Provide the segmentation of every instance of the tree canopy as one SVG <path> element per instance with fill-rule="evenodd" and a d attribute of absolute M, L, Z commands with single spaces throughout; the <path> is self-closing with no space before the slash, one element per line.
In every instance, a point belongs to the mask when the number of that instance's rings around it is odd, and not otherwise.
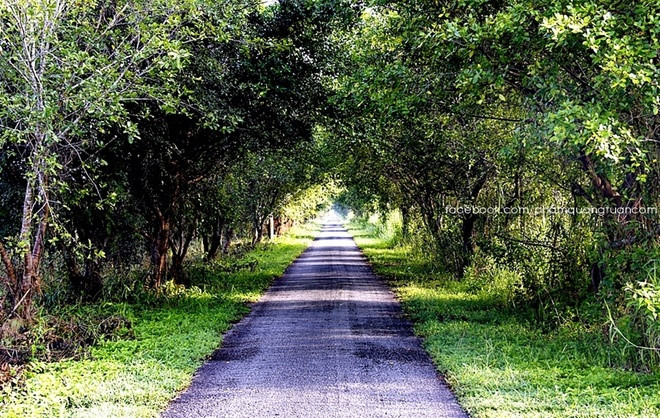
<path fill-rule="evenodd" d="M 592 298 L 617 305 L 640 332 L 640 345 L 657 347 L 658 284 L 649 263 L 660 258 L 660 115 L 659 65 L 660 7 L 657 1 L 531 0 L 453 0 L 432 2 L 320 0 L 282 0 L 273 4 L 254 0 L 4 0 L 0 5 L 0 291 L 0 319 L 19 318 L 29 324 L 50 289 L 65 286 L 68 294 L 90 300 L 108 295 L 108 277 L 138 271 L 129 288 L 159 293 L 166 284 L 190 285 L 186 265 L 192 253 L 206 264 L 241 246 L 256 246 L 267 233 L 310 218 L 333 201 L 360 215 L 401 213 L 403 241 L 429 252 L 456 281 L 505 275 L 511 279 L 510 306 L 533 308 L 541 318 Z"/>

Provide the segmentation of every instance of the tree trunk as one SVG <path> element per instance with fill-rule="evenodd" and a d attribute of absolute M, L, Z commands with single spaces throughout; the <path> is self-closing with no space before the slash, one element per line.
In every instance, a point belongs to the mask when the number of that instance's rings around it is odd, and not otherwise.
<path fill-rule="evenodd" d="M 17 313 L 18 317 L 29 323 L 33 322 L 33 302 L 35 294 L 40 291 L 40 277 L 39 272 L 45 237 L 48 225 L 49 209 L 48 195 L 46 189 L 48 185 L 47 177 L 43 170 L 44 166 L 42 162 L 35 163 L 37 177 L 37 181 L 28 181 L 24 198 L 21 231 L 19 237 L 19 243 L 24 246 L 22 273 L 14 299 L 15 303 L 12 311 Z M 39 203 L 40 207 L 35 214 L 33 209 Z M 39 199 L 35 198 L 35 189 L 38 189 L 38 195 Z M 36 217 L 36 231 L 33 230 Z"/>
<path fill-rule="evenodd" d="M 255 227 L 253 240 L 252 243 L 253 246 L 256 245 L 262 241 L 263 237 L 263 231 L 262 227 Z"/>
<path fill-rule="evenodd" d="M 205 258 L 207 262 L 214 260 L 217 256 L 222 243 L 222 233 L 216 233 L 214 232 L 207 240 L 207 245 L 206 254 Z"/>
<path fill-rule="evenodd" d="M 169 243 L 171 222 L 168 216 L 165 216 L 158 210 L 158 217 L 155 227 L 152 248 L 151 260 L 152 264 L 152 274 L 150 286 L 155 289 L 158 289 L 161 285 L 167 269 L 167 255 L 169 247 Z"/>
<path fill-rule="evenodd" d="M 183 272 L 183 263 L 185 256 L 174 252 L 172 254 L 172 259 L 169 272 L 168 271 L 169 275 L 175 283 L 184 285 L 186 286 L 190 284 L 187 281 Z"/>
<path fill-rule="evenodd" d="M 474 242 L 473 238 L 475 223 L 477 219 L 477 215 L 471 214 L 463 219 L 461 230 L 462 234 L 462 245 L 463 249 L 467 255 L 471 256 L 474 252 Z"/>
<path fill-rule="evenodd" d="M 263 228 L 264 220 L 260 219 L 258 215 L 257 214 L 253 220 L 253 224 L 254 228 L 252 244 L 253 246 L 261 242 L 263 238 Z"/>
<path fill-rule="evenodd" d="M 269 234 L 269 239 L 271 240 L 275 238 L 274 222 L 274 218 L 272 214 L 270 214 L 268 218 L 269 224 L 268 232 Z"/>
<path fill-rule="evenodd" d="M 183 269 L 183 263 L 187 255 L 188 250 L 195 233 L 197 221 L 195 220 L 189 225 L 185 234 L 180 229 L 179 233 L 178 242 L 176 244 L 172 238 L 170 244 L 172 252 L 172 262 L 169 274 L 170 278 L 178 284 L 182 284 L 187 286 L 190 284 L 185 275 Z"/>
<path fill-rule="evenodd" d="M 410 208 L 405 205 L 401 207 L 402 225 L 402 236 L 405 240 L 409 237 L 410 233 Z"/>
<path fill-rule="evenodd" d="M 29 323 L 33 322 L 34 318 L 33 305 L 33 301 L 35 282 L 34 271 L 33 266 L 26 266 L 23 274 L 20 288 L 16 304 L 14 309 L 19 318 Z"/>
<path fill-rule="evenodd" d="M 628 173 L 624 178 L 619 188 L 614 187 L 607 175 L 597 170 L 596 165 L 590 155 L 580 149 L 579 158 L 583 171 L 589 176 L 591 183 L 597 194 L 595 198 L 590 197 L 578 184 L 573 187 L 574 193 L 587 199 L 591 203 L 600 202 L 613 209 L 639 207 L 642 203 L 642 197 L 639 192 L 640 186 L 634 173 Z M 616 215 L 608 212 L 605 217 L 603 223 L 607 238 L 606 247 L 610 249 L 624 248 L 636 241 L 636 237 L 640 232 L 630 227 L 630 222 L 639 222 L 639 225 L 644 225 L 645 221 L 644 217 L 631 214 Z M 606 276 L 607 266 L 603 264 L 603 260 L 597 260 L 591 265 L 589 290 L 595 293 L 599 291 L 600 285 Z"/>
<path fill-rule="evenodd" d="M 229 227 L 226 231 L 224 235 L 224 241 L 222 244 L 222 250 L 223 254 L 227 254 L 228 253 L 230 249 L 231 243 L 234 237 L 234 232 L 233 228 Z"/>
<path fill-rule="evenodd" d="M 207 262 L 215 259 L 222 244 L 224 227 L 222 221 L 219 220 L 214 223 L 211 235 L 205 237 L 205 258 Z"/>
<path fill-rule="evenodd" d="M 461 264 L 459 272 L 460 277 L 464 275 L 465 268 L 469 266 L 475 249 L 474 238 L 476 221 L 478 220 L 478 215 L 471 213 L 466 215 L 461 226 L 461 236 L 463 253 L 461 259 Z M 470 192 L 471 202 L 476 203 L 479 195 L 486 183 L 490 173 L 487 171 L 482 174 L 473 185 Z"/>
<path fill-rule="evenodd" d="M 462 263 L 459 273 L 462 277 L 464 269 L 470 264 L 470 261 L 474 253 L 474 241 L 473 237 L 475 225 L 477 219 L 477 215 L 471 214 L 465 217 L 462 222 L 461 228 L 462 244 L 463 253 L 461 257 Z"/>
<path fill-rule="evenodd" d="M 293 220 L 287 219 L 281 217 L 278 217 L 274 218 L 274 233 L 277 237 L 282 235 L 292 228 L 293 224 Z"/>

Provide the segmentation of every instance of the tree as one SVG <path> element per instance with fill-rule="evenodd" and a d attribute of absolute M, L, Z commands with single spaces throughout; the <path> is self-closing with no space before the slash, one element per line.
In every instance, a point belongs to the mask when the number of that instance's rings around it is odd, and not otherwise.
<path fill-rule="evenodd" d="M 83 168 L 94 163 L 88 159 L 101 146 L 95 133 L 113 127 L 124 133 L 127 138 L 136 138 L 135 125 L 128 116 L 126 103 L 151 100 L 167 107 L 177 103 L 179 92 L 165 88 L 165 82 L 185 66 L 188 56 L 183 37 L 194 36 L 191 30 L 180 30 L 187 25 L 193 25 L 203 13 L 191 2 L 114 2 L 111 7 L 101 1 L 39 0 L 9 0 L 0 4 L 0 69 L 0 144 L 6 151 L 19 155 L 24 163 L 22 170 L 23 192 L 20 224 L 11 235 L 0 240 L 0 253 L 7 275 L 3 282 L 10 295 L 13 313 L 28 321 L 32 319 L 33 298 L 40 288 L 40 267 L 49 225 L 59 227 L 56 197 L 59 189 L 67 187 L 62 178 L 72 161 L 78 161 Z M 60 229 L 57 234 L 66 238 L 72 237 Z M 158 84 L 147 80 L 162 80 Z"/>
<path fill-rule="evenodd" d="M 195 236 L 195 223 L 206 223 L 208 209 L 201 206 L 217 204 L 200 196 L 200 187 L 204 189 L 207 180 L 227 178 L 234 166 L 248 164 L 253 155 L 276 152 L 311 140 L 314 126 L 319 120 L 325 105 L 325 90 L 322 74 L 328 63 L 333 25 L 345 18 L 339 3 L 327 3 L 286 1 L 263 12 L 257 12 L 255 3 L 234 13 L 224 36 L 192 42 L 189 47 L 192 52 L 187 72 L 176 79 L 176 83 L 186 93 L 176 112 L 159 110 L 147 105 L 133 113 L 151 115 L 135 122 L 141 139 L 126 149 L 121 149 L 120 163 L 129 174 L 129 187 L 150 227 L 143 233 L 151 250 L 151 287 L 158 288 L 166 276 L 169 253 L 173 254 L 171 274 L 178 274 L 189 240 Z M 180 239 L 172 240 L 173 227 L 177 230 Z M 256 188 L 251 195 L 256 199 L 262 191 Z M 188 201 L 199 197 L 198 204 Z M 264 174 L 268 167 L 258 167 Z M 257 222 L 251 213 L 250 218 L 253 224 Z M 216 230 L 213 241 L 219 238 Z"/>
<path fill-rule="evenodd" d="M 445 205 L 609 207 L 612 211 L 658 205 L 658 127 L 657 39 L 656 4 L 645 1 L 619 3 L 583 1 L 508 1 L 500 2 L 374 2 L 362 22 L 350 35 L 346 51 L 352 62 L 346 67 L 337 96 L 346 114 L 337 134 L 340 144 L 354 155 L 345 158 L 344 178 L 354 188 L 368 189 L 381 200 L 398 206 L 413 201 L 444 260 L 456 260 L 454 270 L 459 273 L 470 263 L 470 254 L 478 247 L 504 263 L 513 260 L 522 269 L 530 294 L 564 295 L 573 300 L 583 282 L 586 259 L 592 259 L 590 288 L 597 291 L 604 272 L 606 253 L 642 243 L 658 245 L 658 217 L 637 214 L 607 215 L 594 221 L 592 216 L 557 214 L 539 216 L 528 214 L 446 216 Z M 377 175 L 369 177 L 359 174 L 369 169 Z"/>

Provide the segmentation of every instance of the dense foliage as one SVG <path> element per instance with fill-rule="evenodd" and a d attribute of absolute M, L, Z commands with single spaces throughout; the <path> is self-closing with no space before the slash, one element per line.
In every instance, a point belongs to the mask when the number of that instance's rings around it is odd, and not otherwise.
<path fill-rule="evenodd" d="M 331 35 L 353 19 L 353 11 L 340 2 L 288 1 L 267 7 L 254 0 L 216 1 L 197 0 L 133 1 L 11 0 L 0 4 L 0 126 L 2 209 L 0 213 L 0 254 L 2 262 L 1 317 L 33 321 L 37 300 L 57 289 L 70 289 L 59 294 L 94 299 L 111 289 L 112 279 L 147 264 L 149 272 L 140 284 L 158 290 L 166 280 L 185 283 L 184 261 L 195 242 L 202 244 L 206 259 L 211 261 L 235 239 L 260 242 L 267 219 L 275 214 L 277 223 L 288 225 L 313 215 L 309 210 L 296 219 L 282 219 L 285 206 L 308 188 L 323 182 L 323 173 L 313 165 L 314 127 L 328 114 L 325 79 L 332 75 L 331 61 L 337 50 Z M 312 206 L 327 204 L 325 196 L 317 196 Z"/>
<path fill-rule="evenodd" d="M 658 2 L 649 1 L 613 2 L 540 0 L 476 1 L 464 0 L 433 2 L 375 2 L 345 41 L 349 56 L 333 97 L 346 114 L 335 130 L 334 148 L 349 151 L 338 163 L 348 188 L 342 202 L 363 214 L 399 209 L 403 216 L 403 236 L 416 224 L 428 238 L 422 242 L 455 277 L 482 283 L 505 282 L 510 307 L 535 308 L 538 318 L 547 324 L 579 319 L 584 303 L 598 299 L 603 303 L 603 315 L 625 316 L 613 338 L 624 336 L 643 348 L 639 357 L 657 364 L 659 344 L 657 328 L 659 238 L 660 170 L 658 38 L 660 31 Z"/>
<path fill-rule="evenodd" d="M 603 342 L 631 346 L 632 357 L 624 367 L 646 371 L 660 363 L 660 85 L 660 4 L 654 0 L 444 0 L 440 1 L 258 0 L 2 0 L 0 10 L 0 340 L 19 340 L 41 324 L 59 323 L 42 315 L 89 301 L 148 303 L 156 296 L 199 283 L 199 276 L 222 268 L 227 255 L 241 256 L 269 235 L 277 235 L 333 203 L 364 216 L 399 214 L 395 241 L 430 257 L 433 266 L 475 293 L 488 292 L 499 309 L 528 314 L 543 332 L 586 321 L 602 328 Z"/>
<path fill-rule="evenodd" d="M 599 314 L 597 310 L 579 312 L 584 320 L 568 322 L 554 329 L 539 327 L 520 306 L 514 310 L 505 309 L 508 286 L 504 276 L 479 283 L 473 280 L 453 281 L 449 273 L 438 270 L 438 265 L 428 253 L 421 253 L 413 247 L 398 245 L 396 237 L 401 217 L 391 215 L 385 222 L 375 218 L 371 222 L 355 221 L 349 224 L 350 231 L 378 274 L 387 279 L 419 334 L 424 338 L 424 345 L 463 406 L 472 417 L 573 417 L 577 416 L 626 417 L 656 416 L 660 402 L 660 369 L 650 373 L 631 370 L 637 353 L 623 340 L 605 344 L 600 324 L 592 319 Z"/>

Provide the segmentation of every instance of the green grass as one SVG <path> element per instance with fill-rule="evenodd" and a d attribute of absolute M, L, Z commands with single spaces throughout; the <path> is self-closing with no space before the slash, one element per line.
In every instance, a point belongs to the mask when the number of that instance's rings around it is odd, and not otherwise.
<path fill-rule="evenodd" d="M 438 368 L 446 377 L 461 403 L 471 415 L 478 417 L 537 416 L 582 417 L 601 416 L 651 417 L 660 416 L 660 373 L 637 373 L 614 367 L 618 353 L 608 344 L 600 326 L 569 323 L 551 332 L 541 332 L 531 319 L 522 314 L 499 308 L 495 300 L 482 292 L 476 294 L 467 290 L 465 285 L 449 279 L 430 263 L 405 247 L 393 248 L 373 230 L 359 225 L 352 225 L 350 229 L 359 245 L 378 273 L 389 280 Z"/>
<path fill-rule="evenodd" d="M 30 363 L 24 384 L 15 386 L 0 394 L 0 416 L 12 417 L 55 416 L 95 417 L 104 416 L 150 417 L 158 415 L 175 395 L 189 385 L 194 372 L 208 356 L 220 345 L 222 333 L 249 311 L 247 303 L 255 301 L 263 292 L 310 243 L 318 225 L 295 229 L 272 244 L 263 246 L 246 255 L 257 262 L 253 271 L 246 269 L 231 274 L 208 272 L 209 277 L 203 278 L 207 283 L 195 289 L 183 291 L 179 290 L 177 295 L 149 307 L 124 304 L 104 305 L 97 308 L 127 316 L 132 321 L 135 338 L 103 342 L 92 348 L 87 359 L 76 361 L 62 361 L 54 363 Z"/>

